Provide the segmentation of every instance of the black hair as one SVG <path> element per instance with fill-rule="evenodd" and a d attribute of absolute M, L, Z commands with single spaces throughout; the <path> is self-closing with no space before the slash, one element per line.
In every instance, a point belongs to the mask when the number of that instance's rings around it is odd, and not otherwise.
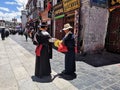
<path fill-rule="evenodd" d="M 46 28 L 48 26 L 41 26 L 41 28 Z"/>

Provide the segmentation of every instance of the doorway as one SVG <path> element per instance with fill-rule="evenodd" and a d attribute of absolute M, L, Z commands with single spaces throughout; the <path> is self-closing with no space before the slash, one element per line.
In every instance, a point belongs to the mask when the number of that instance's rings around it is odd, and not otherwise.
<path fill-rule="evenodd" d="M 107 51 L 108 51 L 116 53 L 120 53 L 120 8 L 118 9 L 116 9 L 110 13 L 109 21 L 108 26 L 107 34 L 106 37 L 106 41 L 105 46 Z"/>

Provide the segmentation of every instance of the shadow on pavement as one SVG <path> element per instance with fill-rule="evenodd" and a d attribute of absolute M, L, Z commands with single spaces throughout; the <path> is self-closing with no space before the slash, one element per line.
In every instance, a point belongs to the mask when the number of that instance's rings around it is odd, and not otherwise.
<path fill-rule="evenodd" d="M 99 67 L 109 65 L 116 64 L 120 63 L 120 54 L 116 54 L 108 52 L 104 52 L 106 51 L 100 53 L 94 54 L 85 54 L 79 55 L 81 54 L 76 55 L 76 61 L 82 61 L 86 63 L 95 67 Z"/>
<path fill-rule="evenodd" d="M 51 75 L 49 76 L 47 76 L 39 78 L 37 76 L 33 76 L 31 77 L 33 81 L 37 82 L 46 83 L 52 82 L 55 78 L 59 76 L 59 74 L 55 74 L 57 75 L 54 75 L 53 79 Z"/>
<path fill-rule="evenodd" d="M 39 78 L 35 76 L 33 76 L 31 77 L 33 81 L 37 82 L 46 83 L 52 82 L 52 77 L 51 76 L 47 76 L 45 77 Z"/>
<path fill-rule="evenodd" d="M 72 75 L 67 75 L 60 73 L 58 74 L 59 78 L 62 78 L 66 80 L 70 80 L 69 81 L 77 78 L 77 75 L 76 74 Z"/>
<path fill-rule="evenodd" d="M 55 75 L 54 75 L 53 79 L 51 75 L 49 76 L 47 76 L 39 78 L 36 76 L 31 76 L 32 80 L 36 82 L 45 83 L 49 83 L 53 81 L 56 77 L 65 79 L 66 80 L 72 80 L 76 78 L 77 76 L 78 75 L 73 76 L 65 75 L 60 75 L 59 73 Z"/>

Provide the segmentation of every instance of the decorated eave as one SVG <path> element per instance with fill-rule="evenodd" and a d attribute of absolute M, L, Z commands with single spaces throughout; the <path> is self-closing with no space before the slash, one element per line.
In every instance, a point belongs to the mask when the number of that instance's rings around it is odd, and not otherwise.
<path fill-rule="evenodd" d="M 120 8 L 120 4 L 119 6 L 114 6 L 110 8 L 109 9 L 110 13 L 111 12 L 117 8 Z"/>
<path fill-rule="evenodd" d="M 115 0 L 111 0 L 109 3 L 109 11 L 111 12 L 117 8 L 120 8 L 120 0 L 116 0 L 115 2 Z"/>

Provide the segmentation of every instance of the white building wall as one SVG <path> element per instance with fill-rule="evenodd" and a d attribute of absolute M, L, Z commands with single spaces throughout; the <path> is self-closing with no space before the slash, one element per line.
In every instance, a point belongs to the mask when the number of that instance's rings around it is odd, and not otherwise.
<path fill-rule="evenodd" d="M 90 52 L 94 51 L 92 52 L 99 50 L 104 49 L 105 41 L 106 34 L 107 30 L 107 26 L 109 14 L 108 9 L 95 6 L 92 6 L 91 8 L 90 4 L 90 0 L 80 0 L 82 1 L 81 12 L 81 22 L 80 20 L 82 27 L 82 36 L 81 36 L 83 40 L 83 46 L 82 48 L 84 52 Z"/>
<path fill-rule="evenodd" d="M 26 10 L 22 10 L 22 16 L 21 20 L 22 24 L 22 31 L 24 29 L 27 22 L 27 18 L 26 14 L 27 16 L 27 11 Z"/>

